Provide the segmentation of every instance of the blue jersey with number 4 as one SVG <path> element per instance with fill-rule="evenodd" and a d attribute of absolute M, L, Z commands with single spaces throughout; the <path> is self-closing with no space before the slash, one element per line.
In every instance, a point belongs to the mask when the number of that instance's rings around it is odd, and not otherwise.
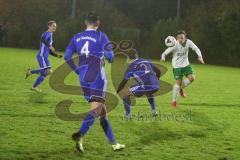
<path fill-rule="evenodd" d="M 106 59 L 110 62 L 112 62 L 113 56 L 114 56 L 112 50 L 106 47 L 110 42 L 107 36 L 104 32 L 93 30 L 86 30 L 82 32 L 77 34 L 71 39 L 70 43 L 66 49 L 65 58 L 68 62 L 72 57 L 75 52 L 77 53 L 79 57 L 79 61 L 77 69 L 79 74 L 81 75 L 80 79 L 81 81 L 90 82 L 94 82 L 97 78 L 98 75 L 101 74 L 102 69 L 103 65 L 103 57 L 105 56 Z M 75 68 L 71 66 L 72 65 L 69 61 L 68 63 L 73 70 Z"/>

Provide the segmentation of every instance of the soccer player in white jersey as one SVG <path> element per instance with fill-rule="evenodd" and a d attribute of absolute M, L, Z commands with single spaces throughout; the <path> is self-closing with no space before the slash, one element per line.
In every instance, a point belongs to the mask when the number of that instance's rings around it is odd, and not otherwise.
<path fill-rule="evenodd" d="M 176 82 L 173 88 L 173 94 L 172 105 L 173 107 L 177 107 L 177 99 L 179 94 L 179 92 L 181 97 L 185 98 L 186 94 L 184 93 L 183 89 L 189 85 L 195 80 L 195 76 L 194 75 L 193 70 L 189 62 L 188 57 L 189 48 L 193 49 L 197 55 L 198 56 L 198 60 L 201 64 L 205 64 L 204 63 L 200 49 L 190 40 L 186 38 L 186 32 L 184 31 L 178 31 L 176 35 L 176 42 L 174 46 L 167 48 L 164 52 L 161 57 L 161 61 L 165 61 L 165 57 L 169 54 L 172 53 L 173 55 L 172 62 L 174 78 L 175 78 Z M 185 75 L 186 79 L 183 79 Z"/>

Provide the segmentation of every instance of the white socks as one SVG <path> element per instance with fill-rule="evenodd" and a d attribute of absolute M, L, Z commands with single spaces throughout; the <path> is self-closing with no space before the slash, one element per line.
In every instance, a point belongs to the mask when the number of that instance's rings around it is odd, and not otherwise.
<path fill-rule="evenodd" d="M 173 88 L 173 101 L 177 101 L 177 98 L 180 90 L 180 86 L 176 84 L 175 84 Z"/>
<path fill-rule="evenodd" d="M 191 83 L 188 78 L 187 78 L 183 80 L 183 84 L 182 88 L 184 88 L 188 86 L 190 83 L 191 85 Z"/>
<path fill-rule="evenodd" d="M 175 84 L 173 88 L 173 101 L 177 101 L 177 100 L 179 93 L 179 92 L 181 88 L 178 84 Z M 187 78 L 183 80 L 182 84 L 182 88 L 184 88 L 191 84 L 191 81 Z"/>

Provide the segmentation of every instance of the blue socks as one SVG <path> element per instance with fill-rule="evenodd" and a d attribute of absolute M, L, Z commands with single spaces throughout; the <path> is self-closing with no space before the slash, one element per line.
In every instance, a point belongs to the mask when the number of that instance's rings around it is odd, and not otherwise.
<path fill-rule="evenodd" d="M 31 73 L 34 74 L 40 74 L 40 75 L 37 79 L 33 85 L 34 88 L 38 87 L 44 80 L 46 77 L 46 73 L 47 75 L 46 70 L 47 69 L 35 69 L 37 70 L 32 70 Z"/>
<path fill-rule="evenodd" d="M 96 113 L 94 111 L 90 111 L 83 121 L 82 124 L 82 125 L 79 132 L 78 131 L 79 135 L 80 136 L 84 136 L 88 131 L 94 123 L 95 119 L 98 117 Z M 106 137 L 107 137 L 110 144 L 114 144 L 116 143 L 114 135 L 109 121 L 106 116 L 105 114 L 104 116 L 103 116 L 99 119 L 101 127 L 102 127 L 104 132 L 105 132 Z"/>
<path fill-rule="evenodd" d="M 41 75 L 37 78 L 37 79 L 33 86 L 35 88 L 39 86 L 43 81 L 45 78 L 45 76 Z"/>
<path fill-rule="evenodd" d="M 40 74 L 45 75 L 46 73 L 46 69 L 35 69 L 37 70 L 32 70 L 31 73 L 34 74 Z"/>
<path fill-rule="evenodd" d="M 149 97 L 148 96 L 148 100 L 151 106 L 151 110 L 155 112 L 156 111 L 155 104 L 155 100 L 153 95 Z"/>
<path fill-rule="evenodd" d="M 113 132 L 109 121 L 106 116 L 107 115 L 105 115 L 101 117 L 99 121 L 100 121 L 100 124 L 104 131 L 106 136 L 108 139 L 109 143 L 113 145 L 114 144 L 116 144 L 115 138 Z"/>
<path fill-rule="evenodd" d="M 130 96 L 125 96 L 127 97 L 123 97 L 123 101 L 125 109 L 125 113 L 126 111 L 125 115 L 130 115 L 131 112 L 130 103 L 131 105 Z"/>
<path fill-rule="evenodd" d="M 95 118 L 97 118 L 97 116 L 95 112 L 94 111 L 90 111 L 83 121 L 82 124 L 82 125 L 79 132 L 81 136 L 84 136 L 92 125 L 94 124 Z"/>

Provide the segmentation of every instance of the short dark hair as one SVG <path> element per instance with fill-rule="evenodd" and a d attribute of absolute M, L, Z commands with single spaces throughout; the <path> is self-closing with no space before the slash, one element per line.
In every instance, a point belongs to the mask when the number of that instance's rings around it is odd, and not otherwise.
<path fill-rule="evenodd" d="M 178 30 L 180 31 L 177 31 L 176 36 L 181 35 L 179 34 L 184 34 L 186 37 L 187 35 L 186 31 L 182 30 Z"/>
<path fill-rule="evenodd" d="M 55 23 L 57 22 L 53 20 L 49 20 L 51 21 L 48 21 L 47 25 L 50 26 Z"/>
<path fill-rule="evenodd" d="M 129 58 L 129 59 L 133 60 L 138 58 L 138 54 L 136 49 L 131 49 L 131 50 L 127 52 L 127 54 Z"/>
<path fill-rule="evenodd" d="M 89 12 L 86 17 L 86 18 L 87 23 L 94 24 L 92 25 L 97 25 L 97 23 L 100 19 L 100 17 L 96 12 L 92 11 L 93 12 Z"/>

